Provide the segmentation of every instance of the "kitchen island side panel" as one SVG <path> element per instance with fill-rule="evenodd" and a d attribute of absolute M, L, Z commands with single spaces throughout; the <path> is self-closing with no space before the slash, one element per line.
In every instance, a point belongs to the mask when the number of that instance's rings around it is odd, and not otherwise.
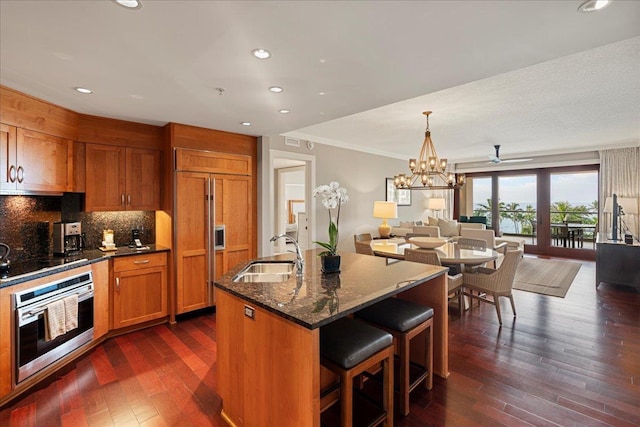
<path fill-rule="evenodd" d="M 259 307 L 254 306 L 218 288 L 216 316 L 217 332 L 217 363 L 218 389 L 223 401 L 223 416 L 231 425 L 242 426 L 276 425 L 281 426 L 303 426 L 320 427 L 320 390 L 319 329 L 308 329 L 285 319 Z"/>

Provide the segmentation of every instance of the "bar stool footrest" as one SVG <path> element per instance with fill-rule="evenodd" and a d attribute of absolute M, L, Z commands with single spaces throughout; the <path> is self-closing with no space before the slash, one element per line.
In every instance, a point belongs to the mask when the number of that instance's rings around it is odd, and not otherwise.
<path fill-rule="evenodd" d="M 414 362 L 410 362 L 409 369 L 409 392 L 414 389 L 429 376 L 429 372 L 421 365 Z M 394 361 L 394 392 L 399 394 L 400 374 L 400 358 L 395 354 Z M 361 374 L 367 379 L 372 379 L 381 384 L 382 382 L 382 369 L 377 369 L 372 372 L 366 371 Z"/>
<path fill-rule="evenodd" d="M 375 403 L 372 398 L 361 392 L 355 389 L 353 395 L 353 403 L 354 407 L 353 412 L 354 416 L 353 421 L 353 426 L 364 426 L 371 427 L 379 425 L 386 417 L 386 412 L 382 410 L 379 404 Z M 340 405 L 333 405 L 326 409 L 321 415 L 321 427 L 337 426 L 340 425 Z"/>

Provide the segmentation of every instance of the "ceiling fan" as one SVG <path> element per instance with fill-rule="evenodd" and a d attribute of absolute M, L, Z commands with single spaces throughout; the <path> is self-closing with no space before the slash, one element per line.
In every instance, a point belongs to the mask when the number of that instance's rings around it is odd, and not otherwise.
<path fill-rule="evenodd" d="M 508 163 L 523 162 L 530 161 L 533 159 L 529 158 L 505 159 L 501 159 L 499 155 L 499 153 L 500 145 L 494 145 L 495 151 L 495 156 L 491 155 L 487 157 L 491 160 L 488 163 L 498 164 L 503 163 Z"/>

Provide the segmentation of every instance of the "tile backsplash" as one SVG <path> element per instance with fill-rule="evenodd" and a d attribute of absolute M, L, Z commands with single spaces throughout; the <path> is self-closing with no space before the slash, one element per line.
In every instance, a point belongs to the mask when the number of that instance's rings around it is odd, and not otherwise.
<path fill-rule="evenodd" d="M 135 228 L 142 230 L 142 243 L 155 243 L 155 211 L 82 212 L 83 195 L 78 193 L 64 193 L 64 196 L 0 196 L 0 242 L 5 243 L 11 247 L 10 262 L 49 256 L 52 252 L 52 235 L 53 223 L 59 221 L 70 222 L 81 221 L 82 231 L 85 235 L 86 249 L 95 249 L 101 245 L 103 229 L 113 229 L 114 239 L 117 246 L 124 246 L 131 242 L 131 230 Z"/>

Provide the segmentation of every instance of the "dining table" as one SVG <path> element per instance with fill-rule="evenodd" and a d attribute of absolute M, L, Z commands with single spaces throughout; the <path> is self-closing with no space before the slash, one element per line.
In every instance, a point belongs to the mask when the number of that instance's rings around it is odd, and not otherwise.
<path fill-rule="evenodd" d="M 454 241 L 447 241 L 441 246 L 431 249 L 421 249 L 435 251 L 439 256 L 441 263 L 446 266 L 456 265 L 460 266 L 460 271 L 464 271 L 464 266 L 475 266 L 484 264 L 497 259 L 500 254 L 496 251 L 490 248 L 484 249 L 473 248 L 461 245 Z M 371 245 L 374 255 L 396 260 L 404 260 L 404 253 L 405 249 L 420 249 L 420 247 L 410 242 L 383 240 L 372 240 Z"/>

